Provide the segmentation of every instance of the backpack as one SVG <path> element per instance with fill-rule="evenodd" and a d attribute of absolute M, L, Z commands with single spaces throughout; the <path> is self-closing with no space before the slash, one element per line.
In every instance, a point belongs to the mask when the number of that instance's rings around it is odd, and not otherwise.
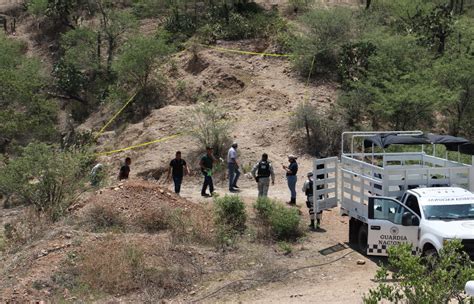
<path fill-rule="evenodd" d="M 270 168 L 270 163 L 267 161 L 260 161 L 258 165 L 258 168 L 257 173 L 258 177 L 268 177 L 271 175 Z"/>

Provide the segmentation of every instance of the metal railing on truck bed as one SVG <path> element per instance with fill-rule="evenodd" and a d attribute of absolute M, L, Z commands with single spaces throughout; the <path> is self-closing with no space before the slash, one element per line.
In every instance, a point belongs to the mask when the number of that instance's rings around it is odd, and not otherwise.
<path fill-rule="evenodd" d="M 372 153 L 359 153 L 355 152 L 354 140 L 384 133 L 382 132 L 345 132 L 342 136 L 342 146 L 350 147 L 350 153 L 342 151 L 340 163 L 341 195 L 340 194 L 341 213 L 350 215 L 366 222 L 368 216 L 367 203 L 370 196 L 381 196 L 399 198 L 404 194 L 406 190 L 421 187 L 454 186 L 462 187 L 471 191 L 474 191 L 474 172 L 472 166 L 426 154 L 422 147 L 421 152 L 381 153 L 375 153 L 372 145 Z M 402 136 L 419 136 L 422 131 L 394 131 L 390 133 Z M 345 145 L 346 139 L 350 139 L 350 145 Z"/>

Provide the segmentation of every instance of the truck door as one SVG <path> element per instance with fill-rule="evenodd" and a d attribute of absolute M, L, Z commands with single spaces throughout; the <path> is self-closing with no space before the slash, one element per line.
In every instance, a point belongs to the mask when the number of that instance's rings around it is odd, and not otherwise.
<path fill-rule="evenodd" d="M 315 206 L 315 215 L 321 211 L 332 208 L 337 207 L 337 171 L 338 157 L 331 157 L 327 158 L 319 159 L 315 160 L 313 166 L 313 177 L 314 175 L 313 190 L 314 195 L 313 197 L 316 203 Z"/>
<path fill-rule="evenodd" d="M 368 224 L 368 242 L 367 255 L 377 255 L 388 256 L 387 250 L 389 246 L 397 245 L 403 243 L 412 244 L 412 249 L 413 253 L 417 252 L 419 228 L 419 218 L 414 212 L 403 205 L 395 199 L 383 197 L 369 197 Z"/>

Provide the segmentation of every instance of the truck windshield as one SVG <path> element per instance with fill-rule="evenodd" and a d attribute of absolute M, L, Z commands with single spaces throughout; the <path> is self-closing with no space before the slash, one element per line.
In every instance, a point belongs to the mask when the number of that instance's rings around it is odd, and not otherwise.
<path fill-rule="evenodd" d="M 431 220 L 455 220 L 474 219 L 474 203 L 469 204 L 441 205 L 427 205 L 423 206 L 424 213 L 426 219 Z"/>

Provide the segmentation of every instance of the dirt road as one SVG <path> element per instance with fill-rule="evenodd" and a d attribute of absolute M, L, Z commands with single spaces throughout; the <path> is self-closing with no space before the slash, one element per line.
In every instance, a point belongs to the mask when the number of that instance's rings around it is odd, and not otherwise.
<path fill-rule="evenodd" d="M 287 270 L 306 268 L 301 270 L 293 271 L 273 282 L 260 284 L 242 292 L 242 288 L 226 288 L 210 298 L 206 298 L 203 302 L 208 303 L 224 302 L 231 303 L 361 303 L 363 294 L 376 285 L 372 280 L 377 269 L 377 260 L 369 259 L 347 246 L 348 238 L 348 218 L 339 215 L 339 210 L 324 211 L 321 230 L 317 232 L 307 232 L 306 236 L 301 242 L 292 245 L 294 251 L 288 256 L 280 253 L 271 257 L 275 268 L 281 267 Z M 180 298 L 184 302 L 202 298 L 225 285 L 239 279 L 247 278 L 245 273 L 240 276 L 230 275 L 205 287 L 198 288 L 198 292 L 191 298 Z M 310 169 L 311 159 L 303 159 L 300 163 L 300 174 L 298 174 L 298 204 L 302 214 L 304 225 L 309 221 L 308 213 L 304 201 L 304 196 L 300 189 L 303 183 L 305 173 Z M 250 210 L 257 196 L 256 183 L 251 179 L 247 178 L 243 175 L 239 183 L 241 188 L 240 194 Z M 271 186 L 269 195 L 273 198 L 283 201 L 288 200 L 289 192 L 281 169 L 276 168 L 277 175 L 276 184 Z M 210 199 L 200 198 L 200 179 L 193 177 L 184 182 L 182 196 L 194 201 L 203 202 Z M 227 181 L 217 181 L 217 192 L 220 196 L 227 193 Z M 334 246 L 338 247 L 343 250 L 324 255 L 319 251 Z M 364 261 L 364 265 L 357 265 L 358 260 Z M 310 266 L 329 263 L 323 266 L 312 267 Z M 345 248 L 337 244 L 342 244 Z"/>

